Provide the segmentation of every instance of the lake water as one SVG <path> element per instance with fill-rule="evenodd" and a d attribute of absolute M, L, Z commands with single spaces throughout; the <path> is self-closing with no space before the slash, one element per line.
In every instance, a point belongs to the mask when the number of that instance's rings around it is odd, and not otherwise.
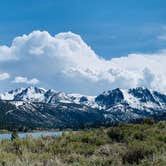
<path fill-rule="evenodd" d="M 24 138 L 28 136 L 30 136 L 34 138 L 38 138 L 44 136 L 60 136 L 64 133 L 62 132 L 58 131 L 60 132 L 33 132 L 35 133 L 31 132 L 23 133 L 18 133 L 19 137 L 20 138 Z M 0 134 L 0 140 L 5 139 L 11 139 L 11 133 L 6 133 L 8 134 Z"/>

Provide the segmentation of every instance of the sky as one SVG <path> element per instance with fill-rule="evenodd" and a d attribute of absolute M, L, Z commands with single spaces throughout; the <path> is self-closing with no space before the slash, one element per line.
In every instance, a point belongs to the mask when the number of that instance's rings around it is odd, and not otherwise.
<path fill-rule="evenodd" d="M 71 93 L 75 93 L 96 94 L 105 90 L 116 88 L 131 88 L 139 86 L 143 86 L 164 92 L 166 88 L 166 70 L 165 72 L 166 59 L 166 0 L 102 0 L 40 0 L 36 1 L 32 0 L 25 1 L 19 0 L 0 0 L 0 92 L 24 86 L 41 86 L 45 88 L 51 88 Z"/>

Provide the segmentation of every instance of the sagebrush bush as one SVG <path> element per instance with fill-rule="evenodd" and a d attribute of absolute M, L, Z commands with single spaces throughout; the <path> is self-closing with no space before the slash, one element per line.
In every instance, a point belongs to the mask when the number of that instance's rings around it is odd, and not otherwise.
<path fill-rule="evenodd" d="M 140 160 L 142 160 L 146 158 L 150 159 L 151 158 L 152 158 L 154 152 L 155 154 L 155 152 L 154 148 L 151 147 L 141 143 L 136 142 L 130 146 L 129 147 L 129 148 L 125 154 L 123 155 L 122 160 L 123 158 L 123 162 L 124 164 L 128 163 L 131 164 L 135 164 L 133 163 L 139 164 Z"/>
<path fill-rule="evenodd" d="M 164 129 L 166 126 L 165 127 L 165 122 L 164 121 L 160 121 L 157 125 L 158 128 L 160 129 Z"/>
<path fill-rule="evenodd" d="M 120 142 L 124 140 L 124 134 L 122 130 L 118 127 L 113 128 L 109 129 L 107 133 L 110 138 L 114 141 Z"/>
<path fill-rule="evenodd" d="M 143 120 L 143 124 L 153 125 L 155 122 L 155 120 L 151 118 L 146 118 Z"/>
<path fill-rule="evenodd" d="M 134 133 L 134 138 L 141 141 L 145 140 L 145 139 L 147 136 L 142 132 L 139 131 Z"/>

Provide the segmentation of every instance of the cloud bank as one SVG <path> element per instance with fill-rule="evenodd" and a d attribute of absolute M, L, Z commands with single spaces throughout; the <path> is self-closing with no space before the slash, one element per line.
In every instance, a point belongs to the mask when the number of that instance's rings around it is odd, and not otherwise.
<path fill-rule="evenodd" d="M 0 73 L 0 81 L 3 80 L 9 79 L 10 77 L 11 76 L 7 73 Z"/>
<path fill-rule="evenodd" d="M 166 72 L 165 68 L 166 64 L 166 51 L 162 50 L 153 54 L 131 54 L 123 57 L 107 60 L 98 55 L 84 42 L 80 36 L 71 32 L 60 33 L 52 37 L 47 31 L 34 31 L 27 35 L 20 36 L 15 38 L 10 47 L 6 46 L 0 46 L 0 71 L 6 72 L 7 70 L 15 78 L 13 82 L 18 83 L 35 84 L 39 83 L 38 79 L 40 80 L 40 84 L 44 86 L 69 91 L 92 93 L 96 93 L 103 90 L 112 89 L 117 87 L 122 88 L 131 88 L 139 86 L 142 86 L 161 91 L 166 93 Z M 16 77 L 18 75 L 23 75 L 27 77 Z M 0 74 L 0 81 L 4 77 Z M 35 78 L 30 80 L 27 78 Z"/>
<path fill-rule="evenodd" d="M 39 80 L 35 78 L 31 79 L 26 78 L 28 77 L 16 76 L 18 77 L 14 77 L 16 78 L 11 82 L 16 83 L 22 83 L 35 85 L 39 83 Z"/>

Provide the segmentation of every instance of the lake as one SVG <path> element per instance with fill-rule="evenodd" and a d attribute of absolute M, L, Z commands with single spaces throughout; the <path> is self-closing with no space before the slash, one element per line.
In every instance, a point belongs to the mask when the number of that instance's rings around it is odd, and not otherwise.
<path fill-rule="evenodd" d="M 38 138 L 44 136 L 60 136 L 65 132 L 58 131 L 60 132 L 50 132 L 44 131 L 42 132 L 33 132 L 35 133 L 31 132 L 22 133 L 24 132 L 22 132 L 18 133 L 20 139 L 21 138 L 26 138 L 27 136 L 31 136 L 33 138 Z M 7 139 L 11 139 L 11 133 L 6 133 L 8 134 L 0 134 L 0 140 Z"/>

